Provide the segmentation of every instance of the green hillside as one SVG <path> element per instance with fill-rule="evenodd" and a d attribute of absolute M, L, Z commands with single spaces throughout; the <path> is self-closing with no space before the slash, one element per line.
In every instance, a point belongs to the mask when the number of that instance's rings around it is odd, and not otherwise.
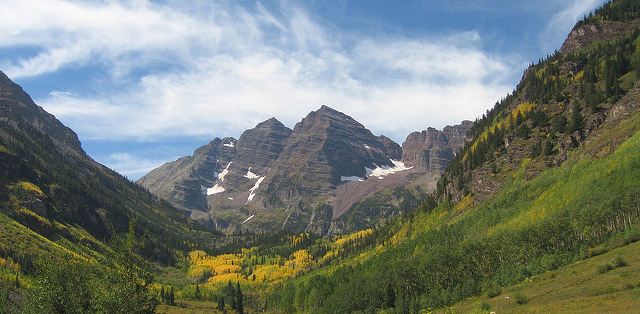
<path fill-rule="evenodd" d="M 579 261 L 573 264 L 529 278 L 521 283 L 500 289 L 494 289 L 488 294 L 466 300 L 449 307 L 438 309 L 433 313 L 489 313 L 493 311 L 497 313 L 634 313 L 640 305 L 640 244 L 634 243 L 598 256 Z"/>

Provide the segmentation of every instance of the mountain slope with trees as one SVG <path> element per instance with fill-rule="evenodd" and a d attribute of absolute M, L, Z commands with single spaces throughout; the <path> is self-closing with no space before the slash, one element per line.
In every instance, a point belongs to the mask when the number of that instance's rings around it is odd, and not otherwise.
<path fill-rule="evenodd" d="M 639 240 L 640 187 L 638 183 L 640 147 L 640 85 L 638 79 L 639 32 L 637 26 L 638 11 L 628 12 L 630 1 L 613 1 L 595 12 L 596 22 L 606 26 L 615 17 L 618 27 L 606 41 L 581 38 L 584 47 L 570 51 L 560 51 L 529 67 L 517 88 L 474 124 L 471 131 L 472 139 L 453 159 L 439 183 L 435 196 L 440 204 L 432 200 L 397 222 L 394 234 L 369 258 L 307 275 L 283 286 L 283 291 L 273 293 L 269 303 L 278 310 L 326 313 L 362 312 L 369 313 L 390 308 L 402 313 L 414 313 L 421 309 L 447 306 L 468 297 L 479 295 L 605 251 L 610 247 L 622 246 Z M 313 308 L 310 298 L 296 299 L 298 289 L 307 293 L 313 290 L 327 291 L 319 300 L 323 308 Z M 579 23 L 569 39 L 581 33 L 580 28 L 591 24 Z"/>

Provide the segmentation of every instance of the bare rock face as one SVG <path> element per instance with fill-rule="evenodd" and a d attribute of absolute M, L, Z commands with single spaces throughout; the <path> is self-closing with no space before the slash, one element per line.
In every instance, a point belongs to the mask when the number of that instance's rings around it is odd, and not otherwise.
<path fill-rule="evenodd" d="M 600 23 L 586 24 L 575 27 L 570 33 L 568 37 L 562 45 L 561 52 L 566 55 L 586 47 L 594 43 L 601 41 L 606 41 L 623 36 L 627 33 L 631 32 L 637 28 L 640 24 L 640 20 L 635 20 L 630 22 L 612 21 L 605 21 Z"/>
<path fill-rule="evenodd" d="M 64 125 L 52 115 L 39 106 L 35 104 L 31 98 L 21 87 L 10 80 L 4 73 L 0 71 L 0 119 L 21 120 L 25 121 L 37 129 L 51 137 L 55 141 L 64 144 L 64 147 L 68 147 L 85 156 L 85 152 L 81 149 L 81 144 L 75 132 Z"/>
<path fill-rule="evenodd" d="M 454 157 L 456 152 L 464 145 L 467 133 L 473 124 L 471 121 L 463 121 L 461 124 L 453 126 L 447 126 L 441 131 L 432 128 L 419 132 L 414 132 L 409 135 L 402 146 L 403 155 L 402 160 L 407 166 L 411 166 L 423 171 L 444 171 L 450 160 Z"/>
<path fill-rule="evenodd" d="M 224 177 L 224 182 L 219 182 L 220 186 L 225 187 L 225 193 L 215 193 L 216 197 L 235 198 L 234 194 L 241 193 L 249 190 L 257 181 L 261 177 L 265 177 L 276 160 L 280 155 L 284 147 L 284 143 L 289 137 L 292 131 L 275 118 L 272 118 L 258 124 L 255 128 L 244 131 L 235 145 L 236 153 Z"/>
<path fill-rule="evenodd" d="M 231 161 L 236 154 L 235 145 L 235 139 L 231 138 L 220 139 L 216 138 L 208 144 L 197 149 L 192 156 L 187 156 L 160 166 L 138 180 L 137 183 L 148 189 L 156 195 L 170 201 L 179 208 L 192 214 L 192 217 L 202 219 L 202 213 L 210 211 L 207 202 L 207 189 L 215 185 L 219 175 Z"/>
<path fill-rule="evenodd" d="M 389 154 L 388 157 L 394 160 L 401 160 L 402 158 L 402 150 L 401 146 L 396 143 L 392 140 L 383 135 L 382 135 L 378 137 L 379 140 L 385 148 L 386 152 Z"/>
<path fill-rule="evenodd" d="M 285 148 L 273 167 L 274 177 L 269 183 L 270 187 L 276 191 L 289 182 L 295 182 L 295 188 L 307 194 L 318 195 L 329 190 L 342 183 L 341 178 L 351 176 L 366 177 L 366 168 L 374 168 L 378 166 L 393 166 L 388 155 L 398 156 L 398 145 L 394 146 L 385 140 L 387 146 L 362 125 L 350 117 L 326 106 L 322 106 L 319 110 L 312 112 L 294 127 L 293 131 L 286 144 Z M 387 151 L 387 147 L 391 147 L 391 152 Z"/>

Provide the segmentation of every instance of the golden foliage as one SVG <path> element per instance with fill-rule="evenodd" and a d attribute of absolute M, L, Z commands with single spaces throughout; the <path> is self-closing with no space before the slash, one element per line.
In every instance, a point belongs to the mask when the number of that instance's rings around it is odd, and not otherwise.
<path fill-rule="evenodd" d="M 29 192 L 34 192 L 39 196 L 44 196 L 44 194 L 41 189 L 37 186 L 30 182 L 24 181 L 23 181 L 16 183 L 13 187 L 14 189 L 18 189 Z"/>
<path fill-rule="evenodd" d="M 12 262 L 14 261 L 3 259 L 5 258 L 0 258 L 0 268 L 5 268 L 13 270 L 15 272 L 19 272 L 21 271 L 21 267 L 18 263 Z"/>
<path fill-rule="evenodd" d="M 518 113 L 523 117 L 539 105 L 537 103 L 529 102 L 522 102 L 518 107 L 511 111 L 509 115 L 503 119 L 499 121 L 495 121 L 491 126 L 484 130 L 482 134 L 479 135 L 474 143 L 471 147 L 471 152 L 474 152 L 478 145 L 482 141 L 487 141 L 489 132 L 495 132 L 497 128 L 503 130 L 506 128 L 512 127 L 517 117 Z M 463 161 L 464 160 L 468 159 L 468 151 L 463 157 Z"/>

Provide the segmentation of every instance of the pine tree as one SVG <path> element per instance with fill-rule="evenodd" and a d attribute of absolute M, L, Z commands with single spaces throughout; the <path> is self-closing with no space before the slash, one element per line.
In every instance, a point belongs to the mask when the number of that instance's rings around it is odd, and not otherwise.
<path fill-rule="evenodd" d="M 396 300 L 395 296 L 395 292 L 394 287 L 390 284 L 387 285 L 386 294 L 386 307 L 389 308 L 393 308 L 395 305 Z"/>
<path fill-rule="evenodd" d="M 554 148 L 553 142 L 550 140 L 546 140 L 543 147 L 543 154 L 546 156 L 552 155 L 554 152 L 553 148 Z"/>
<path fill-rule="evenodd" d="M 580 113 L 579 109 L 577 105 L 575 105 L 572 109 L 570 117 L 568 123 L 566 124 L 566 128 L 565 132 L 568 134 L 571 134 L 581 129 L 582 127 L 583 119 Z"/>
<path fill-rule="evenodd" d="M 225 306 L 225 299 L 223 295 L 222 295 L 218 297 L 217 308 L 217 310 L 222 311 L 224 310 Z"/>
<path fill-rule="evenodd" d="M 169 300 L 169 305 L 175 306 L 176 304 L 175 305 L 174 291 L 172 286 L 169 293 L 168 302 Z"/>
<path fill-rule="evenodd" d="M 243 297 L 242 292 L 238 281 L 236 288 L 235 294 L 236 304 L 236 309 L 239 314 L 244 314 L 243 305 Z"/>

